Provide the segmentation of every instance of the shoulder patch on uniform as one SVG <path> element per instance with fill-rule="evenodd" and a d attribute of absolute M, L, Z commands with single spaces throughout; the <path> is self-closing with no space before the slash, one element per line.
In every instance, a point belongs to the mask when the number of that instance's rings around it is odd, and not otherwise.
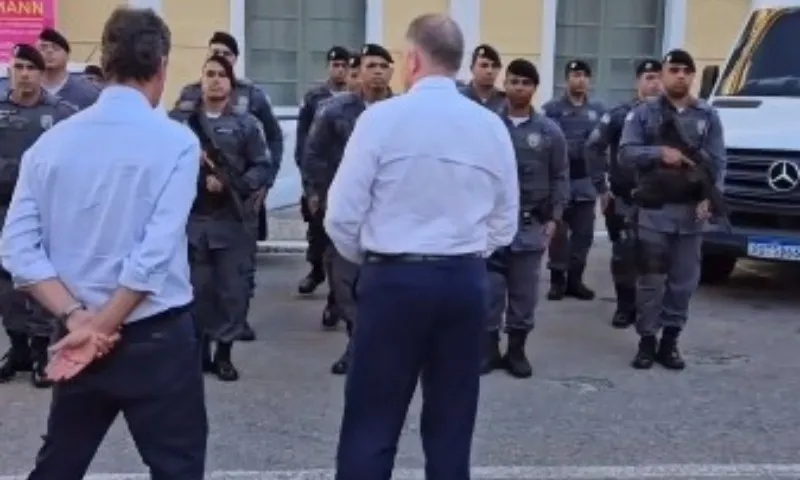
<path fill-rule="evenodd" d="M 248 86 L 252 85 L 252 83 L 248 78 L 240 77 L 236 79 L 236 84 L 240 86 Z"/>
<path fill-rule="evenodd" d="M 632 110 L 626 115 L 625 120 L 627 122 L 628 122 L 632 121 L 635 116 L 635 112 L 636 111 Z"/>
<path fill-rule="evenodd" d="M 610 122 L 610 114 L 608 113 L 604 113 L 600 119 L 600 123 L 607 124 Z"/>

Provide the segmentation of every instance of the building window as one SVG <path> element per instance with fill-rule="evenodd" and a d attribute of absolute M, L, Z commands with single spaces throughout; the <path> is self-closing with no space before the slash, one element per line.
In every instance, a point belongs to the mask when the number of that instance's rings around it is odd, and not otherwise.
<path fill-rule="evenodd" d="M 325 54 L 332 45 L 341 45 L 351 49 L 358 49 L 365 40 L 365 28 L 366 0 L 247 0 L 245 4 L 246 26 L 246 74 L 251 80 L 265 89 L 275 106 L 296 106 L 308 88 L 324 80 L 326 68 Z"/>
<path fill-rule="evenodd" d="M 634 77 L 636 64 L 643 58 L 661 56 L 665 5 L 665 0 L 559 0 L 557 12 L 554 81 L 554 95 L 559 95 L 564 87 L 564 71 L 568 60 L 582 59 L 588 62 L 593 71 L 593 96 L 611 105 L 630 99 L 635 94 Z"/>

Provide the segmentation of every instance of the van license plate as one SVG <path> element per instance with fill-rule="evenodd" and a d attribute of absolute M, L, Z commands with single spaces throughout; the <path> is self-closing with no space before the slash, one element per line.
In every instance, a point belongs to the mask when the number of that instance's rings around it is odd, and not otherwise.
<path fill-rule="evenodd" d="M 773 260 L 796 261 L 800 261 L 800 243 L 778 238 L 750 238 L 748 241 L 747 253 L 749 257 Z"/>

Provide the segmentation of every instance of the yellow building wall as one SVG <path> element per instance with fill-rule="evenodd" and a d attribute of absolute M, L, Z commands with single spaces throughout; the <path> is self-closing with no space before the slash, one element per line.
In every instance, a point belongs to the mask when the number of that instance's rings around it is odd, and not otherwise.
<path fill-rule="evenodd" d="M 486 43 L 496 48 L 500 53 L 504 65 L 516 58 L 526 58 L 538 66 L 542 50 L 542 33 L 544 0 L 503 0 L 503 7 L 498 9 L 494 2 L 483 1 L 481 11 L 481 42 Z M 497 86 L 502 85 L 504 75 L 501 71 Z"/>
<path fill-rule="evenodd" d="M 450 8 L 450 0 L 384 0 L 383 11 L 383 45 L 392 53 L 395 63 L 395 70 L 391 85 L 394 92 L 403 92 L 402 83 L 404 64 L 402 54 L 405 47 L 405 36 L 406 30 L 411 20 L 419 15 L 427 13 L 448 13 Z"/>
<path fill-rule="evenodd" d="M 685 41 L 685 49 L 693 54 L 697 65 L 698 77 L 694 86 L 699 89 L 699 74 L 704 66 L 712 64 L 721 65 L 729 54 L 740 31 L 751 10 L 752 0 L 688 0 Z"/>
<path fill-rule="evenodd" d="M 180 90 L 185 84 L 196 81 L 200 78 L 200 70 L 208 48 L 208 41 L 214 31 L 219 30 L 228 31 L 230 27 L 230 7 L 229 0 L 191 0 L 191 10 L 189 15 L 186 9 L 188 0 L 163 0 L 162 15 L 170 26 L 172 37 L 172 48 L 168 73 L 168 79 L 164 97 L 165 105 L 172 106 Z"/>
<path fill-rule="evenodd" d="M 126 0 L 59 0 L 58 7 L 56 29 L 66 36 L 70 43 L 71 49 L 70 61 L 81 63 L 99 63 L 99 45 L 104 24 L 110 14 L 116 7 L 127 4 Z"/>

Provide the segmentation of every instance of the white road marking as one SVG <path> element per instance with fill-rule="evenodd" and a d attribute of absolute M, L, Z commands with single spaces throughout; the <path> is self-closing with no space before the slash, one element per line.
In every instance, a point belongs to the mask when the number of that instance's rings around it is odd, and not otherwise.
<path fill-rule="evenodd" d="M 723 479 L 744 479 L 753 480 L 796 479 L 800 478 L 800 464 L 666 464 L 662 465 L 618 466 L 517 466 L 495 466 L 477 467 L 472 469 L 472 479 L 477 480 L 636 480 L 649 479 L 672 480 L 708 478 Z M 208 474 L 206 479 L 213 480 L 333 480 L 335 471 L 328 469 L 305 469 L 301 470 L 267 471 L 219 471 Z M 149 480 L 149 474 L 95 474 L 86 476 L 85 480 Z M 402 469 L 395 472 L 393 480 L 424 480 L 424 471 L 420 469 Z M 24 476 L 7 476 L 0 476 L 0 480 L 25 480 Z"/>
<path fill-rule="evenodd" d="M 305 240 L 267 240 L 258 242 L 258 248 L 260 253 L 271 253 L 294 254 L 304 254 L 308 245 Z M 607 237 L 607 231 L 603 230 L 594 231 L 594 238 L 603 238 Z"/>

